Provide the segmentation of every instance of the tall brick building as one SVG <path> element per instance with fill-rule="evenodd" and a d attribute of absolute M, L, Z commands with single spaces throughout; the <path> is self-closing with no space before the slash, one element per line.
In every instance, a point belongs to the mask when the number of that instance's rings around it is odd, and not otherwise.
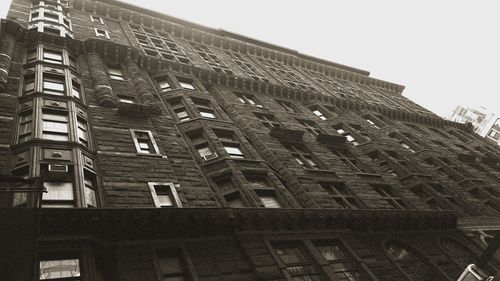
<path fill-rule="evenodd" d="M 2 280 L 167 281 L 228 281 L 395 280 L 428 281 L 455 280 L 467 265 L 476 261 L 500 226 L 500 149 L 478 138 L 468 126 L 444 120 L 400 95 L 405 87 L 370 77 L 367 71 L 330 62 L 225 31 L 212 29 L 113 0 L 13 0 L 7 19 L 2 20 L 0 40 L 0 225 L 0 275 Z M 483 269 L 493 275 L 500 267 L 494 258 Z"/>

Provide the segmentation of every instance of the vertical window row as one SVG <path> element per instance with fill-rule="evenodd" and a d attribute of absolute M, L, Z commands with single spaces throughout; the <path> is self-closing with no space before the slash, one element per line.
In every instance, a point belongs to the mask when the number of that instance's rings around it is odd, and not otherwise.
<path fill-rule="evenodd" d="M 39 1 L 33 5 L 30 12 L 29 29 L 34 29 L 38 31 L 57 36 L 73 38 L 72 28 L 70 16 L 66 11 L 68 5 L 67 2 L 61 1 Z"/>

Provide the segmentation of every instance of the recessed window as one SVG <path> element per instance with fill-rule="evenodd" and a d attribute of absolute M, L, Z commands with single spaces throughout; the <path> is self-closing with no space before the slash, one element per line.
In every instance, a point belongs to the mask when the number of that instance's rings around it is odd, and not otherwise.
<path fill-rule="evenodd" d="M 221 130 L 214 130 L 215 133 L 219 140 L 221 141 L 224 148 L 228 155 L 233 158 L 245 158 L 244 154 L 243 153 L 240 148 L 240 145 L 233 131 Z"/>
<path fill-rule="evenodd" d="M 28 112 L 24 112 L 19 115 L 19 127 L 18 142 L 21 143 L 31 139 L 32 137 L 32 112 L 31 110 Z"/>
<path fill-rule="evenodd" d="M 58 36 L 61 36 L 61 32 L 59 28 L 59 27 L 54 26 L 50 27 L 46 25 L 43 25 L 43 32 L 46 33 Z"/>
<path fill-rule="evenodd" d="M 98 37 L 103 38 L 110 39 L 110 38 L 109 34 L 107 30 L 98 29 L 94 29 L 95 31 L 95 35 Z"/>
<path fill-rule="evenodd" d="M 166 77 L 160 77 L 162 78 L 157 78 L 156 81 L 159 87 L 161 92 L 163 92 L 167 91 L 171 89 L 171 85 Z"/>
<path fill-rule="evenodd" d="M 157 208 L 179 207 L 183 207 L 177 193 L 174 183 L 148 183 L 152 196 L 154 203 Z"/>
<path fill-rule="evenodd" d="M 96 192 L 97 186 L 96 175 L 86 170 L 84 172 L 84 193 L 86 206 L 90 208 L 96 208 L 97 206 L 97 199 Z"/>
<path fill-rule="evenodd" d="M 235 94 L 240 102 L 244 104 L 247 104 L 261 108 L 264 106 L 252 95 L 251 94 L 235 93 Z"/>
<path fill-rule="evenodd" d="M 43 78 L 43 93 L 48 94 L 62 96 L 65 94 L 65 78 L 64 76 L 48 74 L 49 73 L 44 73 Z"/>
<path fill-rule="evenodd" d="M 49 63 L 58 64 L 62 64 L 63 62 L 63 57 L 62 52 L 46 49 L 44 49 L 43 52 L 43 61 Z"/>
<path fill-rule="evenodd" d="M 62 280 L 61 278 L 65 278 L 63 280 L 78 280 L 79 278 L 75 279 L 71 277 L 80 277 L 80 267 L 78 259 L 61 259 L 57 260 L 41 260 L 39 265 L 40 267 L 39 280 Z"/>
<path fill-rule="evenodd" d="M 77 120 L 77 130 L 78 142 L 82 144 L 87 147 L 88 147 L 88 128 L 86 120 L 85 120 L 82 118 L 78 117 Z"/>
<path fill-rule="evenodd" d="M 109 77 L 114 80 L 117 80 L 124 81 L 124 75 L 122 70 L 117 68 L 108 68 Z"/>
<path fill-rule="evenodd" d="M 261 202 L 265 208 L 282 208 L 281 204 L 280 203 L 277 198 L 276 193 L 274 190 L 257 190 L 255 191 Z"/>
<path fill-rule="evenodd" d="M 55 22 L 59 22 L 59 15 L 55 14 L 45 11 L 44 14 L 44 20 L 54 21 Z"/>
<path fill-rule="evenodd" d="M 315 108 L 311 109 L 314 115 L 315 115 L 321 120 L 327 120 L 327 118 L 318 108 Z"/>
<path fill-rule="evenodd" d="M 344 147 L 330 147 L 330 150 L 345 164 L 349 167 L 356 172 L 360 172 L 362 173 L 369 172 L 368 168 L 362 163 L 358 160 L 358 159 L 348 148 Z"/>
<path fill-rule="evenodd" d="M 143 154 L 159 154 L 159 151 L 155 141 L 150 131 L 135 130 L 131 130 L 131 132 L 136 148 L 137 152 Z"/>
<path fill-rule="evenodd" d="M 319 128 L 315 122 L 308 120 L 303 120 L 297 119 L 297 120 L 304 128 L 305 129 L 315 136 L 319 135 L 321 133 L 321 129 Z"/>
<path fill-rule="evenodd" d="M 72 96 L 78 99 L 81 99 L 81 86 L 79 82 L 73 79 L 72 80 Z"/>
<path fill-rule="evenodd" d="M 181 78 L 177 78 L 178 81 L 180 85 L 183 89 L 195 90 L 196 89 L 194 85 L 194 81 L 189 79 Z"/>
<path fill-rule="evenodd" d="M 280 100 L 276 100 L 277 103 L 286 111 L 291 113 L 295 113 L 298 112 L 297 108 L 292 103 L 285 101 Z"/>
<path fill-rule="evenodd" d="M 68 141 L 68 117 L 67 113 L 51 111 L 44 111 L 42 115 L 43 127 L 42 125 L 43 133 L 43 138 L 52 140 L 61 141 Z"/>
<path fill-rule="evenodd" d="M 180 122 L 184 122 L 190 120 L 190 117 L 183 101 L 182 98 L 177 98 L 168 101 L 171 106 L 172 107 L 175 114 L 179 120 Z"/>
<path fill-rule="evenodd" d="M 338 182 L 323 182 L 319 184 L 329 193 L 333 196 L 334 201 L 338 204 L 340 208 L 345 209 L 359 209 L 360 205 L 359 201 L 355 198 L 353 194 L 344 183 Z"/>
<path fill-rule="evenodd" d="M 338 240 L 328 240 L 326 241 L 318 241 L 314 243 L 316 247 L 325 261 L 327 261 L 334 273 L 338 280 L 342 280 L 357 281 L 364 280 L 359 273 L 358 266 L 352 258 L 349 252 L 342 242 Z"/>
<path fill-rule="evenodd" d="M 24 78 L 24 90 L 23 94 L 26 95 L 27 95 L 31 94 L 35 92 L 35 75 L 33 74 L 29 74 L 31 75 L 26 75 Z"/>
<path fill-rule="evenodd" d="M 200 114 L 200 116 L 207 118 L 212 118 L 212 119 L 216 118 L 216 115 L 211 103 L 209 100 L 202 99 L 196 98 L 192 98 L 192 100 L 198 110 Z"/>
<path fill-rule="evenodd" d="M 104 24 L 104 22 L 102 18 L 98 16 L 94 15 L 90 15 L 91 22 L 100 23 L 100 24 Z"/>
<path fill-rule="evenodd" d="M 27 52 L 26 61 L 27 64 L 31 63 L 37 60 L 37 51 L 35 48 L 34 50 L 30 50 Z"/>
<path fill-rule="evenodd" d="M 43 194 L 42 201 L 42 207 L 65 208 L 69 208 L 74 207 L 74 193 L 73 182 L 44 181 L 44 187 L 46 188 L 47 192 Z"/>
<path fill-rule="evenodd" d="M 272 243 L 272 247 L 274 248 L 275 252 L 281 261 L 285 265 L 285 269 L 292 278 L 289 280 L 300 281 L 319 281 L 321 280 L 317 271 L 316 266 L 314 266 L 312 261 L 305 248 L 298 242 L 290 241 L 292 242 L 276 243 Z"/>
<path fill-rule="evenodd" d="M 75 71 L 78 71 L 77 63 L 74 57 L 70 56 L 69 57 L 70 68 Z"/>
<path fill-rule="evenodd" d="M 395 194 L 395 193 L 392 187 L 388 185 L 378 184 L 369 184 L 381 197 L 384 200 L 391 206 L 395 209 L 408 209 L 408 207 L 404 200 L 399 196 Z"/>
<path fill-rule="evenodd" d="M 296 161 L 298 163 L 304 168 L 313 169 L 318 169 L 320 168 L 317 161 L 312 155 L 309 151 L 304 145 L 300 144 L 283 143 L 284 147 L 291 153 L 293 157 Z"/>
<path fill-rule="evenodd" d="M 263 125 L 269 129 L 270 129 L 273 127 L 281 127 L 280 123 L 278 121 L 275 117 L 275 116 L 270 114 L 254 113 L 254 115 L 258 118 L 262 125 Z"/>

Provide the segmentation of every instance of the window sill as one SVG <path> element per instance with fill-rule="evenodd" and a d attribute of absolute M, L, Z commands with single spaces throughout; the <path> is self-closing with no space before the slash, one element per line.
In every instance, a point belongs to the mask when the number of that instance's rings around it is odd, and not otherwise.
<path fill-rule="evenodd" d="M 137 152 L 136 155 L 141 156 L 157 157 L 158 158 L 166 158 L 168 157 L 161 154 L 155 154 L 145 153 Z"/>

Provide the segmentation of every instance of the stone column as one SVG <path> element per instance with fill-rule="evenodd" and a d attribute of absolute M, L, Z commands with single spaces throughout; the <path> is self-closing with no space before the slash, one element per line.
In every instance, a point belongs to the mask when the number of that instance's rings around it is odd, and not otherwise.
<path fill-rule="evenodd" d="M 137 92 L 137 96 L 140 102 L 145 105 L 151 106 L 152 112 L 155 116 L 161 114 L 161 110 L 160 101 L 154 97 L 152 90 L 143 77 L 140 69 L 136 63 L 135 59 L 131 57 L 127 57 L 125 60 L 125 67 L 127 68 L 128 72 Z"/>
<path fill-rule="evenodd" d="M 101 57 L 98 53 L 94 52 L 89 52 L 87 56 L 90 74 L 93 80 L 97 102 L 102 106 L 109 107 L 116 107 L 118 101 L 117 98 L 113 92 L 109 79 L 108 75 L 105 69 L 104 63 Z"/>
<path fill-rule="evenodd" d="M 8 76 L 11 62 L 15 47 L 16 40 L 14 36 L 5 32 L 0 39 L 0 92 L 4 92 L 6 90 L 8 81 Z"/>

